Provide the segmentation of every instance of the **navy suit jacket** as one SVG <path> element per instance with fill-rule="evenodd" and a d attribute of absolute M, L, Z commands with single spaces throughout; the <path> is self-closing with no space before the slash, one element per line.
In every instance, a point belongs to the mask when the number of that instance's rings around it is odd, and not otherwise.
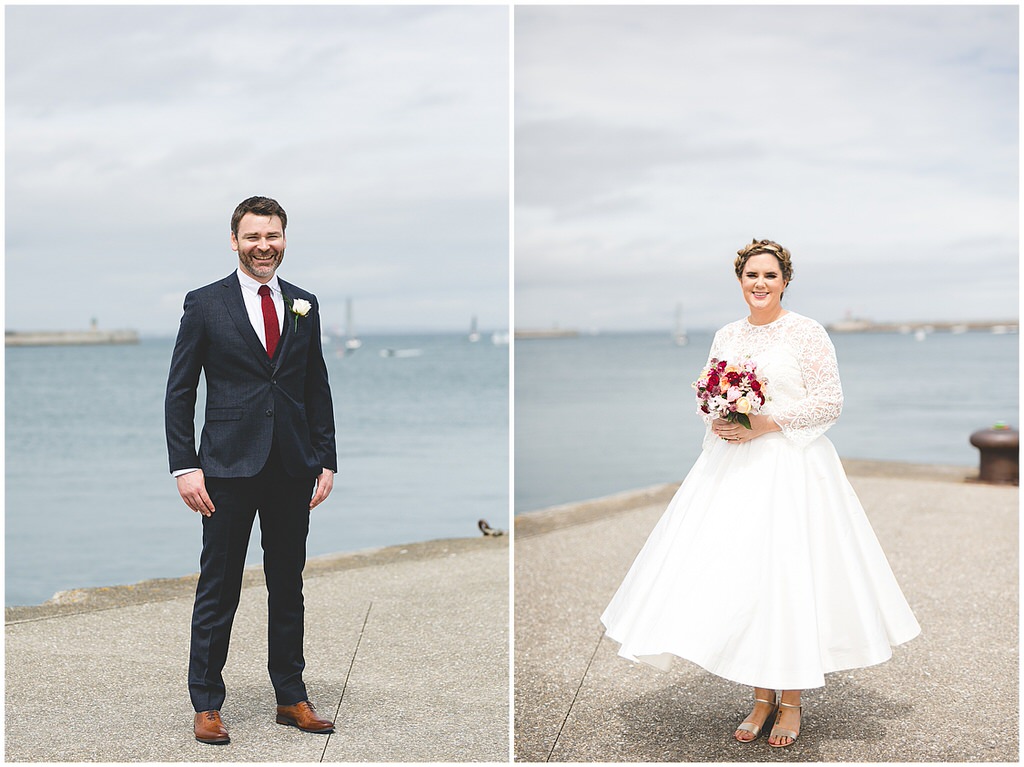
<path fill-rule="evenodd" d="M 290 476 L 316 478 L 323 468 L 337 470 L 333 407 L 321 342 L 321 324 L 316 296 L 279 279 L 283 296 L 290 301 L 300 297 L 313 305 L 306 317 L 297 317 L 285 308 L 284 328 L 273 359 L 269 358 L 247 315 L 237 275 L 234 271 L 228 277 L 188 293 L 171 362 L 165 398 L 165 425 L 170 471 L 200 467 L 210 477 L 233 478 L 254 476 L 264 467 L 275 439 L 285 469 Z M 198 454 L 195 447 L 195 409 L 200 372 L 205 374 L 207 394 L 204 424 Z"/>

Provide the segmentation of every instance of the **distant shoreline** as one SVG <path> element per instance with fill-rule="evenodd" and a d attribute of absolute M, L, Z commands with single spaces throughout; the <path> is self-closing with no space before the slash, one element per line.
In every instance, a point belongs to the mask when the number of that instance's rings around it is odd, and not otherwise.
<path fill-rule="evenodd" d="M 517 539 L 619 513 L 623 510 L 645 505 L 666 505 L 682 482 L 676 481 L 586 499 L 582 499 L 514 513 L 514 535 Z M 969 483 L 977 482 L 978 471 L 977 467 L 865 459 L 843 459 L 842 463 L 848 477 L 880 477 L 905 480 Z"/>
<path fill-rule="evenodd" d="M 1015 319 L 996 321 L 931 321 L 877 322 L 863 319 L 852 318 L 824 324 L 827 331 L 835 333 L 897 333 L 901 334 L 943 332 L 955 334 L 970 332 L 986 332 L 994 334 L 1017 334 L 1019 329 L 1019 321 Z M 621 329 L 590 329 L 585 331 L 573 328 L 560 328 L 538 329 L 520 328 L 513 331 L 516 340 L 571 338 L 600 335 L 657 334 L 673 335 L 673 331 L 667 328 Z M 702 327 L 688 328 L 689 333 L 713 334 L 718 328 Z"/>
<path fill-rule="evenodd" d="M 130 334 L 134 339 L 130 343 L 157 341 L 174 342 L 177 328 L 174 333 L 150 330 L 86 331 L 20 331 L 8 330 L 5 334 L 8 346 L 33 345 L 25 342 L 34 338 L 55 339 L 47 345 L 56 345 L 55 341 L 66 338 L 83 339 L 83 344 L 111 342 L 97 339 L 106 336 L 116 336 L 122 334 Z M 417 328 L 406 330 L 375 330 L 361 331 L 359 337 L 365 340 L 419 337 L 469 337 L 465 331 L 454 329 L 441 330 Z M 344 341 L 343 337 L 327 332 L 324 337 L 337 341 Z M 496 333 L 500 335 L 505 331 L 480 331 L 481 335 L 488 337 Z"/>
<path fill-rule="evenodd" d="M 178 577 L 159 577 L 128 584 L 88 587 L 59 591 L 43 603 L 28 605 L 5 605 L 5 624 L 108 609 L 128 605 L 190 597 L 194 595 L 198 574 L 192 573 Z M 507 533 L 500 536 L 477 536 L 437 539 L 308 557 L 303 575 L 306 579 L 329 573 L 355 568 L 387 566 L 394 563 L 448 557 L 458 552 L 497 546 L 507 546 L 510 537 Z M 243 572 L 243 589 L 264 584 L 263 565 L 259 563 L 246 566 Z M 508 526 L 503 523 L 500 527 L 504 529 Z"/>

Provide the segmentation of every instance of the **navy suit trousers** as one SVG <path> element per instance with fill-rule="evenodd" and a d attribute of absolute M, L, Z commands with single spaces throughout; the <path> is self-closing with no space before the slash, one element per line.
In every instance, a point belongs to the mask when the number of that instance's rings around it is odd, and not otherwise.
<path fill-rule="evenodd" d="M 278 705 L 289 705 L 308 699 L 302 676 L 305 664 L 303 654 L 304 611 L 302 581 L 310 513 L 308 508 L 315 480 L 290 478 L 284 470 L 275 441 L 266 465 L 256 476 L 247 478 L 206 478 L 206 486 L 216 511 L 203 519 L 203 542 L 200 573 L 193 610 L 188 681 L 191 700 L 196 711 L 220 710 L 226 697 L 222 672 L 226 662 L 232 624 L 239 600 L 245 557 L 255 516 L 259 515 L 269 610 L 268 667 Z"/>

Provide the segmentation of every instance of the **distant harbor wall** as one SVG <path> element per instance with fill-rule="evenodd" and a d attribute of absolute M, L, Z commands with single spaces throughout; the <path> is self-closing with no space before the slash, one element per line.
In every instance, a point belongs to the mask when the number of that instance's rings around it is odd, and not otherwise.
<path fill-rule="evenodd" d="M 914 333 L 949 332 L 953 333 L 974 332 L 989 332 L 998 334 L 1018 332 L 1018 320 L 962 322 L 923 322 L 881 323 L 860 319 L 847 319 L 827 325 L 827 330 L 831 332 L 844 333 Z"/>
<path fill-rule="evenodd" d="M 514 337 L 516 340 L 531 339 L 554 338 L 574 338 L 580 336 L 579 331 L 568 329 L 527 330 L 520 330 L 518 329 L 514 331 Z"/>
<path fill-rule="evenodd" d="M 29 332 L 7 331 L 5 335 L 5 347 L 19 346 L 93 345 L 124 344 L 136 344 L 139 340 L 137 332 L 133 330 L 115 330 L 109 331 L 90 330 L 86 331 L 45 331 Z"/>

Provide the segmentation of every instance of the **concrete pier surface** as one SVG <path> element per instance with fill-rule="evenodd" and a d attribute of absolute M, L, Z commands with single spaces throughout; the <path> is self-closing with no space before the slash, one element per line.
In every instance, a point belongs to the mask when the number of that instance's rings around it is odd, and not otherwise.
<path fill-rule="evenodd" d="M 307 734 L 275 723 L 275 698 L 266 669 L 266 593 L 259 567 L 247 571 L 225 672 L 227 699 L 222 712 L 232 743 L 218 747 L 195 741 L 186 679 L 190 621 L 195 577 L 65 593 L 53 604 L 6 610 L 5 761 L 132 762 L 454 762 L 469 761 L 508 762 L 509 753 L 508 535 L 429 542 L 309 560 L 306 570 L 305 682 L 317 711 L 336 720 L 334 735 Z"/>
<path fill-rule="evenodd" d="M 735 742 L 731 734 L 752 708 L 752 690 L 720 679 L 681 659 L 666 673 L 618 657 L 618 644 L 604 637 L 599 617 L 678 485 L 671 485 L 517 516 L 515 523 L 515 712 L 515 759 L 533 762 L 764 762 L 1017 762 L 1019 758 L 1018 672 L 1018 488 L 969 482 L 970 469 L 844 460 L 849 475 L 908 600 L 922 626 L 922 635 L 895 649 L 892 660 L 873 667 L 827 675 L 825 688 L 805 692 L 801 737 L 788 749 L 770 749 L 765 734 L 749 745 Z M 751 593 L 762 587 L 752 572 Z"/>

